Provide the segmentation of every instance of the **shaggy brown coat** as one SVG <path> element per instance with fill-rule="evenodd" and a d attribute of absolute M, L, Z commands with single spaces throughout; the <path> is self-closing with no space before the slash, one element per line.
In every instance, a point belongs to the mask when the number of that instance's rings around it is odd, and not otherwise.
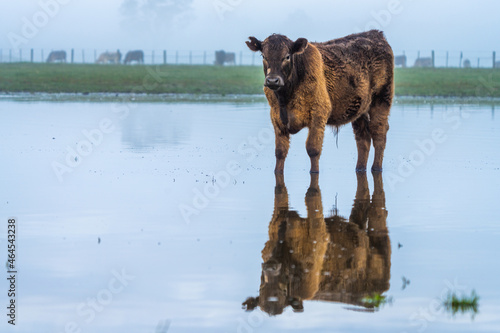
<path fill-rule="evenodd" d="M 357 191 L 350 217 L 347 219 L 335 213 L 327 218 L 323 214 L 321 192 L 318 185 L 318 174 L 312 174 L 310 186 L 305 196 L 307 218 L 303 218 L 295 211 L 289 208 L 288 195 L 283 179 L 283 175 L 276 175 L 276 181 L 274 211 L 269 227 L 269 238 L 262 252 L 262 275 L 259 296 L 248 298 L 243 304 L 249 312 L 258 306 L 269 315 L 280 315 L 288 305 L 295 311 L 303 311 L 303 300 L 318 300 L 350 304 L 372 309 L 374 304 L 365 303 L 364 298 L 376 294 L 380 295 L 389 289 L 391 258 L 390 240 L 386 223 L 388 214 L 385 205 L 385 196 L 381 173 L 374 173 L 374 191 L 371 199 L 366 173 L 358 173 Z"/>
<path fill-rule="evenodd" d="M 393 76 L 394 60 L 393 52 L 382 32 L 375 30 L 355 34 L 321 43 L 309 43 L 305 38 L 300 38 L 293 42 L 285 36 L 273 34 L 261 42 L 252 36 L 246 43 L 251 50 L 262 52 L 264 69 L 266 75 L 264 92 L 271 107 L 271 117 L 276 137 L 276 173 L 282 173 L 289 146 L 289 136 L 296 133 L 305 127 L 309 129 L 306 148 L 311 160 L 311 173 L 319 172 L 319 159 L 322 148 L 325 126 L 330 125 L 337 127 L 352 122 L 358 150 L 357 172 L 366 170 L 368 155 L 372 140 L 375 150 L 375 156 L 372 171 L 381 171 L 388 127 L 388 118 L 393 96 L 394 86 Z"/>

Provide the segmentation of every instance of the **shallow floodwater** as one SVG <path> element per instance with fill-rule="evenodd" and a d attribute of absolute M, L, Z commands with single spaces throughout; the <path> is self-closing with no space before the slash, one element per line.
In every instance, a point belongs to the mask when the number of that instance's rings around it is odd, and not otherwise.
<path fill-rule="evenodd" d="M 354 173 L 357 152 L 350 125 L 341 129 L 336 139 L 333 130 L 327 130 L 318 178 L 309 176 L 309 161 L 305 148 L 306 130 L 293 136 L 283 179 L 274 177 L 274 141 L 266 104 L 209 103 L 201 104 L 46 102 L 0 101 L 0 260 L 7 262 L 7 218 L 17 218 L 17 306 L 15 330 L 7 322 L 7 269 L 0 275 L 1 331 L 32 332 L 271 332 L 498 332 L 500 325 L 499 259 L 500 125 L 497 105 L 393 105 L 383 175 Z M 444 304 L 448 294 L 471 296 L 473 289 L 479 297 L 477 311 L 449 312 Z"/>

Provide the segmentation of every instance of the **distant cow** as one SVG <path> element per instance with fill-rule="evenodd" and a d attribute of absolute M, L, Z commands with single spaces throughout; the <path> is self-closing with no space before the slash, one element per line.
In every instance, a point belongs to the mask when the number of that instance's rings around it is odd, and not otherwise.
<path fill-rule="evenodd" d="M 471 68 L 471 61 L 469 59 L 465 59 L 463 62 L 463 67 L 466 68 Z"/>
<path fill-rule="evenodd" d="M 227 52 L 225 55 L 225 62 L 226 64 L 235 65 L 236 63 L 236 56 L 234 52 Z"/>
<path fill-rule="evenodd" d="M 433 65 L 432 58 L 428 57 L 424 58 L 417 58 L 414 64 L 414 67 L 423 68 L 433 67 Z"/>
<path fill-rule="evenodd" d="M 127 53 L 124 60 L 124 64 L 128 64 L 134 61 L 140 64 L 143 64 L 144 62 L 144 52 L 141 50 L 134 50 L 136 51 L 131 51 L 127 52 Z"/>
<path fill-rule="evenodd" d="M 118 49 L 117 52 L 106 52 L 102 53 L 96 61 L 96 63 L 101 64 L 105 64 L 109 63 L 118 64 L 122 61 L 121 60 L 122 55 Z"/>
<path fill-rule="evenodd" d="M 376 311 L 376 305 L 366 301 L 366 297 L 380 296 L 389 289 L 391 258 L 391 248 L 387 225 L 388 213 L 385 206 L 385 196 L 381 172 L 374 174 L 374 190 L 371 199 L 366 173 L 358 173 L 356 197 L 349 218 L 338 215 L 336 210 L 328 217 L 323 216 L 323 207 L 317 174 L 312 174 L 310 186 L 305 196 L 307 218 L 301 217 L 297 211 L 290 210 L 287 190 L 283 180 L 283 175 L 276 175 L 274 210 L 269 227 L 269 238 L 262 251 L 262 272 L 258 297 L 249 297 L 243 304 L 247 311 L 253 311 L 257 306 L 270 315 L 279 315 L 290 305 L 295 313 L 304 310 L 303 300 L 315 300 L 343 303 L 362 307 L 369 311 Z"/>
<path fill-rule="evenodd" d="M 224 50 L 220 50 L 215 52 L 215 65 L 219 65 L 221 66 L 225 64 L 225 63 L 233 65 L 235 65 L 236 61 L 235 62 L 236 57 L 234 52 L 225 52 Z"/>
<path fill-rule="evenodd" d="M 393 76 L 394 58 L 392 50 L 381 31 L 371 31 L 355 34 L 321 43 L 310 43 L 304 38 L 299 38 L 294 42 L 285 36 L 274 34 L 262 41 L 250 36 L 246 43 L 251 50 L 262 52 L 265 78 L 264 91 L 271 109 L 271 117 L 276 137 L 276 173 L 283 173 L 285 159 L 289 149 L 290 134 L 295 134 L 305 127 L 309 129 L 306 148 L 311 161 L 311 173 L 319 172 L 319 160 L 322 149 L 325 126 L 330 125 L 338 128 L 342 125 L 352 123 L 358 151 L 357 171 L 365 171 L 372 141 L 375 148 L 375 155 L 372 171 L 381 171 L 388 127 L 388 118 L 393 96 L 394 86 Z"/>
<path fill-rule="evenodd" d="M 66 62 L 66 52 L 64 51 L 52 51 L 49 55 L 46 61 L 47 63 L 60 62 Z"/>
<path fill-rule="evenodd" d="M 404 68 L 408 67 L 407 66 L 407 59 L 406 55 L 397 55 L 399 56 L 395 56 L 394 61 L 395 59 L 395 66 L 400 66 Z"/>

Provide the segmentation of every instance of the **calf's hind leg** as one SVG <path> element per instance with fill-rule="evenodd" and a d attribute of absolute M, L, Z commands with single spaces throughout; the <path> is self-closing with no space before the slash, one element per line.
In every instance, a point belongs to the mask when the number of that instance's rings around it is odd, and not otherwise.
<path fill-rule="evenodd" d="M 374 161 L 372 167 L 372 172 L 378 172 L 382 171 L 382 165 L 386 143 L 387 132 L 389 129 L 388 119 L 389 115 L 390 107 L 387 103 L 381 102 L 383 103 L 377 103 L 371 106 L 369 113 L 370 115 L 370 121 L 368 125 L 369 132 L 373 140 L 373 145 L 375 149 L 375 154 Z"/>
<path fill-rule="evenodd" d="M 355 136 L 357 146 L 358 154 L 358 158 L 356 166 L 356 172 L 366 172 L 367 161 L 371 144 L 371 135 L 369 131 L 368 125 L 369 125 L 368 115 L 364 114 L 353 122 L 352 125 Z"/>

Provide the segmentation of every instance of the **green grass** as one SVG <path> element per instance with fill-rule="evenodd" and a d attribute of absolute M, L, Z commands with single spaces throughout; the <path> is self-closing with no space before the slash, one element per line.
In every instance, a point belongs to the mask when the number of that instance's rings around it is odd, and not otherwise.
<path fill-rule="evenodd" d="M 218 67 L 214 66 L 187 66 L 182 65 L 150 66 L 97 65 L 91 64 L 57 64 L 5 63 L 0 65 L 0 92 L 93 93 L 128 93 L 132 92 L 156 94 L 163 93 L 198 94 L 262 94 L 263 72 L 261 67 L 239 66 Z M 454 97 L 500 97 L 500 70 L 484 69 L 418 69 L 412 68 L 402 69 L 398 68 L 395 75 L 397 96 L 431 96 Z"/>
<path fill-rule="evenodd" d="M 363 305 L 368 308 L 378 309 L 382 307 L 388 303 L 392 303 L 392 298 L 386 298 L 388 297 L 380 294 L 375 293 L 370 295 L 363 298 L 362 301 Z"/>
<path fill-rule="evenodd" d="M 473 289 L 470 296 L 462 295 L 459 296 L 455 293 L 448 293 L 447 297 L 442 303 L 446 311 L 450 313 L 454 316 L 458 313 L 464 314 L 469 312 L 473 318 L 478 312 L 479 303 L 479 297 Z M 370 295 L 363 298 L 362 302 L 365 307 L 370 308 L 377 310 L 387 304 L 392 304 L 392 298 L 379 294 L 375 293 Z"/>
<path fill-rule="evenodd" d="M 401 96 L 428 96 L 451 97 L 500 97 L 500 69 L 473 69 L 443 68 L 427 69 L 408 68 L 404 69 L 396 69 L 395 73 L 396 95 Z"/>
<path fill-rule="evenodd" d="M 470 297 L 461 295 L 461 298 L 454 293 L 449 293 L 446 300 L 442 303 L 447 311 L 452 313 L 453 316 L 459 312 L 463 314 L 470 312 L 473 318 L 478 311 L 478 304 L 479 298 L 475 291 L 473 290 Z"/>
<path fill-rule="evenodd" d="M 166 93 L 215 94 L 257 94 L 262 93 L 262 71 L 258 71 L 256 67 L 184 66 L 133 66 L 109 65 L 57 64 L 23 64 L 0 64 L 0 91 L 7 92 L 90 93 L 100 92 L 105 93 L 149 93 L 153 94 Z"/>

